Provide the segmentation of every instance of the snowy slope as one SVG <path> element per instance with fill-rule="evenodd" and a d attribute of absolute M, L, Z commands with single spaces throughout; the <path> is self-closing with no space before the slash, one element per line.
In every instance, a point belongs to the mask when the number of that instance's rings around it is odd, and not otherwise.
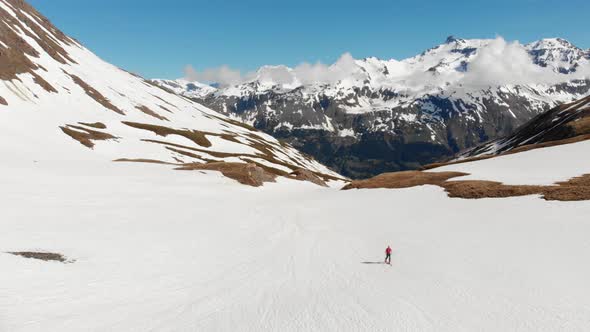
<path fill-rule="evenodd" d="M 269 172 L 284 175 L 298 169 L 305 169 L 329 178 L 339 176 L 325 167 L 266 134 L 258 132 L 185 98 L 166 91 L 141 78 L 106 63 L 74 40 L 62 34 L 33 8 L 19 0 L 0 0 L 0 7 L 0 129 L 10 140 L 6 143 L 11 152 L 6 158 L 18 158 L 23 161 L 72 160 L 90 158 L 101 160 L 135 160 L 168 163 L 179 165 L 219 162 L 254 163 Z"/>
<path fill-rule="evenodd" d="M 153 164 L 139 169 L 133 165 L 82 161 L 29 163 L 6 160 L 1 170 L 0 242 L 0 331 L 308 331 L 586 331 L 590 326 L 590 291 L 588 287 L 590 250 L 588 243 L 590 202 L 547 202 L 534 197 L 475 200 L 450 199 L 439 187 L 426 186 L 400 190 L 368 190 L 342 191 L 286 180 L 259 189 L 235 185 L 229 180 L 170 171 Z M 76 261 L 70 264 L 38 261 L 10 255 L 3 252 L 24 250 L 58 252 Z M 388 243 L 394 248 L 392 266 L 378 264 Z"/>
<path fill-rule="evenodd" d="M 453 171 L 471 174 L 460 179 L 463 180 L 480 180 L 495 181 L 513 185 L 550 185 L 586 174 L 590 174 L 590 139 L 580 142 L 550 147 L 546 147 L 507 155 L 503 155 L 488 159 L 450 165 L 427 170 L 433 172 Z"/>

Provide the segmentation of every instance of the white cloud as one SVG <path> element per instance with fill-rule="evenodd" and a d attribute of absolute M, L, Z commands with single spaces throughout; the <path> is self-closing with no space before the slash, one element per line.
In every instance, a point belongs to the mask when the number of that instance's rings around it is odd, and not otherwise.
<path fill-rule="evenodd" d="M 497 37 L 488 44 L 480 49 L 474 59 L 469 63 L 467 72 L 461 83 L 474 86 L 485 86 L 507 84 L 545 83 L 558 81 L 563 78 L 556 74 L 549 68 L 544 68 L 534 64 L 529 54 L 523 45 L 517 41 L 511 42 L 507 42 L 501 37 Z"/>
<path fill-rule="evenodd" d="M 241 83 L 243 80 L 242 76 L 239 70 L 235 70 L 225 65 L 220 67 L 214 68 L 205 69 L 204 71 L 198 71 L 194 69 L 191 65 L 187 65 L 184 70 L 185 78 L 191 81 L 197 81 L 207 83 L 218 83 L 222 85 L 232 85 Z"/>
<path fill-rule="evenodd" d="M 356 75 L 361 73 L 359 68 L 356 64 L 354 59 L 350 53 L 344 53 L 333 65 L 327 65 L 319 62 L 314 64 L 306 63 L 302 63 L 292 69 L 285 66 L 264 66 L 260 68 L 255 72 L 242 73 L 240 70 L 233 69 L 226 65 L 220 67 L 207 69 L 203 71 L 198 71 L 189 65 L 185 67 L 184 73 L 187 80 L 196 81 L 207 83 L 218 83 L 224 86 L 240 84 L 251 80 L 256 79 L 263 83 L 276 84 L 296 84 L 333 83 L 343 79 L 352 78 Z"/>
<path fill-rule="evenodd" d="M 554 72 L 551 66 L 545 68 L 535 64 L 525 46 L 516 41 L 508 42 L 501 37 L 497 37 L 478 49 L 474 57 L 470 59 L 466 72 L 454 71 L 448 71 L 438 75 L 434 75 L 418 63 L 409 63 L 402 61 L 388 61 L 389 73 L 388 77 L 376 75 L 371 76 L 380 84 L 401 90 L 405 89 L 410 91 L 436 87 L 442 88 L 458 84 L 475 88 L 509 84 L 536 84 L 564 82 L 576 78 L 590 78 L 590 65 L 582 65 L 576 72 L 569 75 L 565 75 Z M 320 62 L 314 63 L 302 63 L 292 68 L 284 66 L 264 66 L 253 72 L 243 73 L 226 65 L 198 72 L 192 66 L 187 66 L 185 70 L 185 78 L 206 83 L 218 83 L 223 86 L 229 86 L 251 81 L 255 79 L 264 84 L 273 84 L 291 86 L 318 84 L 332 84 L 342 80 L 362 81 L 367 75 L 358 65 L 350 53 L 344 53 L 335 63 L 328 65 Z"/>
<path fill-rule="evenodd" d="M 350 53 L 345 53 L 333 64 L 329 66 L 318 62 L 315 64 L 303 63 L 294 68 L 295 75 L 302 84 L 323 83 L 333 83 L 344 79 L 351 78 L 360 73 L 360 69 L 356 64 L 354 59 Z"/>

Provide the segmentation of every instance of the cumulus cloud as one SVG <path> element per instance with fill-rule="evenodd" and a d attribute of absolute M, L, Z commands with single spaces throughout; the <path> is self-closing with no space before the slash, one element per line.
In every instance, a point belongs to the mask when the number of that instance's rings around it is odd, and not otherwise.
<path fill-rule="evenodd" d="M 303 63 L 294 68 L 295 75 L 302 84 L 323 83 L 333 83 L 344 79 L 353 77 L 358 74 L 360 74 L 360 69 L 356 64 L 354 59 L 350 53 L 345 53 L 333 64 L 328 66 L 319 62 L 315 64 Z"/>
<path fill-rule="evenodd" d="M 462 81 L 462 83 L 474 86 L 482 85 L 487 86 L 493 85 L 510 84 L 545 83 L 558 81 L 561 78 L 549 68 L 544 68 L 534 64 L 529 54 L 523 45 L 516 41 L 512 42 L 508 42 L 501 37 L 497 37 L 487 45 L 479 50 L 474 59 L 469 63 L 467 72 Z"/>
<path fill-rule="evenodd" d="M 186 79 L 192 81 L 197 81 L 207 83 L 218 83 L 222 85 L 232 85 L 241 83 L 243 79 L 242 75 L 239 70 L 235 70 L 226 65 L 215 68 L 210 68 L 203 71 L 198 71 L 194 69 L 191 65 L 187 65 L 184 70 L 184 74 Z"/>
<path fill-rule="evenodd" d="M 378 82 L 398 89 L 417 90 L 427 87 L 443 87 L 451 85 L 462 85 L 476 88 L 509 84 L 536 84 L 564 82 L 573 78 L 590 78 L 590 66 L 582 66 L 573 74 L 565 75 L 554 72 L 552 67 L 545 68 L 535 64 L 525 46 L 516 41 L 508 42 L 500 36 L 478 49 L 474 57 L 470 59 L 465 71 L 452 71 L 446 72 L 441 75 L 435 75 L 418 64 L 392 60 L 388 64 L 389 75 Z M 198 71 L 188 65 L 185 70 L 185 79 L 207 83 L 217 83 L 223 86 L 234 85 L 250 81 L 255 79 L 264 84 L 272 84 L 288 86 L 294 86 L 316 84 L 331 84 L 345 80 L 362 81 L 367 75 L 358 65 L 350 53 L 345 53 L 330 65 L 319 62 L 315 63 L 302 63 L 292 68 L 285 66 L 264 66 L 253 72 L 244 72 L 225 66 Z"/>
<path fill-rule="evenodd" d="M 220 67 L 207 69 L 199 72 L 189 65 L 185 67 L 184 73 L 187 80 L 203 82 L 204 83 L 217 83 L 223 86 L 235 85 L 255 79 L 263 83 L 269 83 L 289 85 L 290 84 L 297 84 L 332 83 L 361 74 L 360 70 L 351 54 L 345 52 L 334 64 L 328 65 L 318 62 L 314 64 L 306 63 L 302 63 L 293 68 L 282 66 L 264 66 L 253 72 L 242 73 L 240 70 L 233 69 L 225 65 Z"/>

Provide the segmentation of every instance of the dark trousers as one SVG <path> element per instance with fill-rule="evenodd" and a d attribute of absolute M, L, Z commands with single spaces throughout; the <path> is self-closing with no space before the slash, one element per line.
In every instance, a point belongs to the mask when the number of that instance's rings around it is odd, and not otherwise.
<path fill-rule="evenodd" d="M 386 253 L 385 263 L 386 261 L 386 263 L 390 263 L 391 261 L 391 255 L 390 253 Z"/>

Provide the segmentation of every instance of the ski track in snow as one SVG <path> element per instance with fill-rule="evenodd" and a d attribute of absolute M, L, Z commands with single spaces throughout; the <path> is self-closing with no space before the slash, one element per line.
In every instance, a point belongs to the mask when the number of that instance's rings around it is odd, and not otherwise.
<path fill-rule="evenodd" d="M 215 173 L 174 172 L 160 165 L 41 161 L 25 167 L 22 162 L 7 162 L 0 174 L 3 207 L 0 211 L 0 251 L 39 250 L 58 252 L 76 260 L 73 264 L 49 263 L 0 253 L 0 265 L 5 273 L 0 274 L 0 331 L 209 331 L 312 330 L 419 331 L 586 330 L 590 324 L 590 290 L 586 286 L 590 271 L 585 263 L 590 257 L 590 243 L 588 239 L 590 202 L 546 202 L 534 196 L 505 199 L 464 200 L 448 198 L 440 187 L 426 186 L 402 190 L 359 190 L 343 192 L 288 180 L 258 188 L 243 187 Z M 394 248 L 392 266 L 362 262 L 381 262 L 388 243 Z"/>

